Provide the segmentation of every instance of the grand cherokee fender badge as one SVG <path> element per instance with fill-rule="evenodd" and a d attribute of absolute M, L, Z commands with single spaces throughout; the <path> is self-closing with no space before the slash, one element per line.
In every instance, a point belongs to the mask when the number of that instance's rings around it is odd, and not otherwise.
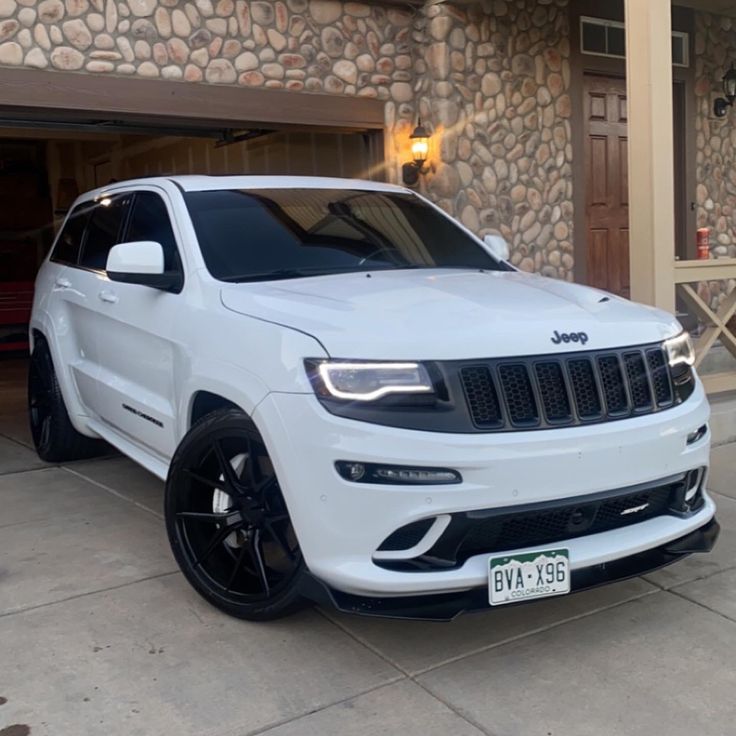
<path fill-rule="evenodd" d="M 122 406 L 125 410 L 161 428 L 164 428 L 163 422 L 151 416 L 150 415 L 127 404 L 123 403 Z"/>
<path fill-rule="evenodd" d="M 584 345 L 588 342 L 589 338 L 586 332 L 582 332 L 560 333 L 556 330 L 550 340 L 555 344 L 575 342 L 573 343 L 580 343 Z"/>

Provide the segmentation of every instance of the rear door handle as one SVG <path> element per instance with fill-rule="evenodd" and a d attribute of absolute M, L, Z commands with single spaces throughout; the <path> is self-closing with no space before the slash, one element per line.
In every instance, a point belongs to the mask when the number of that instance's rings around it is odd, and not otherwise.
<path fill-rule="evenodd" d="M 119 300 L 115 293 L 108 291 L 104 290 L 99 292 L 98 296 L 102 301 L 110 303 L 115 303 Z"/>
<path fill-rule="evenodd" d="M 58 277 L 55 281 L 56 286 L 62 289 L 66 289 L 71 287 L 71 282 L 67 279 L 62 277 Z"/>

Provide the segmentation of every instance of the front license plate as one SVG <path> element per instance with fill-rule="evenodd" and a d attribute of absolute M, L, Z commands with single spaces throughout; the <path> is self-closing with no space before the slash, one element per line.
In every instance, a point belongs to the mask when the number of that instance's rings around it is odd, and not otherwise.
<path fill-rule="evenodd" d="M 524 601 L 570 593 L 570 576 L 569 553 L 567 549 L 555 549 L 508 556 L 491 557 L 489 561 L 489 601 L 492 606 Z"/>

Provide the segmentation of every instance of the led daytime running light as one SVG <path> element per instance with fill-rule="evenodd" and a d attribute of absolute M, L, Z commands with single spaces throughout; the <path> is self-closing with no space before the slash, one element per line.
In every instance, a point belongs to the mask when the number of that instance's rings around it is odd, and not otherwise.
<path fill-rule="evenodd" d="M 462 482 L 462 476 L 458 471 L 448 468 L 434 468 L 391 465 L 382 465 L 357 461 L 337 461 L 335 465 L 339 475 L 350 482 L 359 483 L 399 485 L 454 485 Z"/>
<path fill-rule="evenodd" d="M 360 393 L 344 391 L 337 387 L 332 379 L 331 373 L 336 373 L 342 371 L 364 371 L 368 372 L 385 371 L 417 371 L 417 377 L 421 377 L 420 371 L 421 367 L 419 363 L 412 362 L 398 363 L 338 363 L 327 362 L 319 364 L 318 371 L 321 379 L 325 387 L 331 395 L 337 398 L 348 400 L 372 401 L 393 393 L 429 393 L 434 390 L 430 383 L 384 385 L 370 392 Z"/>

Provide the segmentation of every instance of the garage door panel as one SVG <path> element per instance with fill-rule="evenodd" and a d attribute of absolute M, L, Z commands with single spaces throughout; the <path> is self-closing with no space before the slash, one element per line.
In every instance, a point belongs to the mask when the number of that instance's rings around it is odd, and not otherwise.
<path fill-rule="evenodd" d="M 338 136 L 315 135 L 315 175 L 322 176 L 335 176 L 340 177 L 342 173 L 341 158 L 342 160 L 341 142 Z"/>
<path fill-rule="evenodd" d="M 219 147 L 211 146 L 209 153 L 209 169 L 206 173 L 217 175 L 223 175 L 228 173 L 227 164 L 227 149 L 224 147 Z"/>
<path fill-rule="evenodd" d="M 249 149 L 247 152 L 247 173 L 256 175 L 269 173 L 268 168 L 267 153 L 265 149 L 261 147 L 253 149 Z"/>
<path fill-rule="evenodd" d="M 359 134 L 323 134 L 306 131 L 302 133 L 272 132 L 251 140 L 219 145 L 213 139 L 172 138 L 144 138 L 133 143 L 111 145 L 108 155 L 100 155 L 100 149 L 95 147 L 93 155 L 84 148 L 68 161 L 67 168 L 78 171 L 81 166 L 89 165 L 94 172 L 104 170 L 107 174 L 103 177 L 95 175 L 92 181 L 79 183 L 79 191 L 106 184 L 109 180 L 173 174 L 239 175 L 271 175 L 333 176 L 355 178 L 382 178 L 382 167 L 380 161 L 374 160 L 374 152 L 379 146 L 372 146 L 369 137 Z M 63 157 L 69 158 L 67 147 L 61 144 Z"/>
<path fill-rule="evenodd" d="M 292 174 L 297 175 L 314 175 L 314 152 L 313 137 L 311 133 L 295 133 L 288 136 L 288 144 L 289 166 Z"/>
<path fill-rule="evenodd" d="M 341 141 L 342 145 L 342 163 L 343 167 L 342 176 L 356 178 L 366 178 L 368 175 L 368 165 L 367 146 L 362 136 L 356 135 L 351 136 L 344 136 Z"/>

